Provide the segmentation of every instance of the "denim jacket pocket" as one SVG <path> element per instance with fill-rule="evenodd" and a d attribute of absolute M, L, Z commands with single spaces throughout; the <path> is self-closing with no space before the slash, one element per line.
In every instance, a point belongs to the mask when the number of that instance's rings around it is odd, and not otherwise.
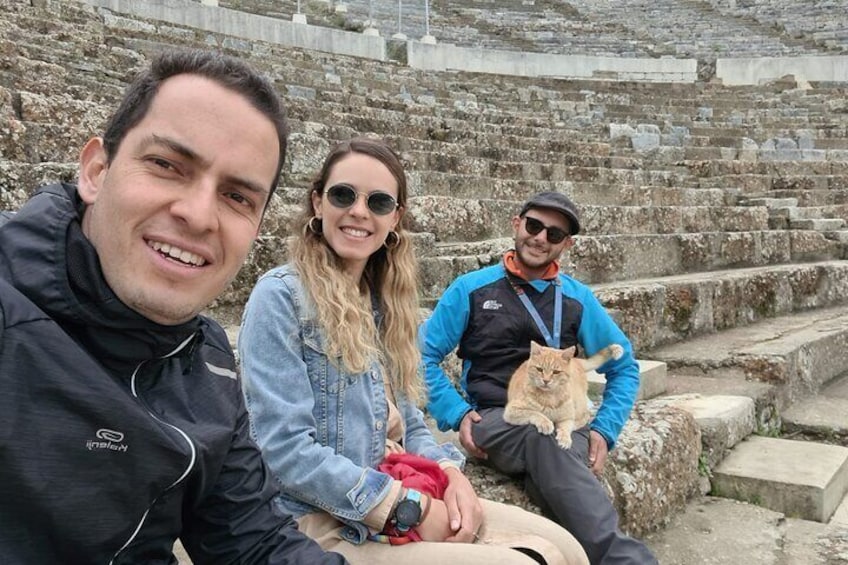
<path fill-rule="evenodd" d="M 314 398 L 313 414 L 317 427 L 318 441 L 324 445 L 332 446 L 339 453 L 343 448 L 341 442 L 344 435 L 340 429 L 343 424 L 343 414 L 341 410 L 346 390 L 347 378 L 341 367 L 341 363 L 332 361 L 327 351 L 326 339 L 317 322 L 313 320 L 302 322 L 303 342 L 303 358 L 307 365 Z M 330 441 L 335 438 L 335 445 Z"/>

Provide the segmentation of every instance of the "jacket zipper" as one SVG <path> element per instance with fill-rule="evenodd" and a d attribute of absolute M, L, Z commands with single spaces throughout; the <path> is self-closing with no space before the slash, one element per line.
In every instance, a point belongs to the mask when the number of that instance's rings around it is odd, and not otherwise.
<path fill-rule="evenodd" d="M 191 453 L 189 464 L 183 473 L 176 480 L 153 499 L 141 517 L 134 531 L 122 546 L 118 549 L 109 562 L 109 565 L 112 565 L 121 553 L 133 542 L 140 531 L 151 509 L 163 495 L 175 487 L 187 477 L 195 465 L 197 454 L 195 446 L 189 436 L 181 429 L 165 421 L 158 417 L 146 406 L 138 395 L 136 388 L 136 377 L 140 368 L 148 361 L 142 361 L 137 366 L 133 372 L 131 378 L 131 390 L 132 394 L 146 410 L 149 416 L 161 424 L 166 426 L 176 431 L 187 443 L 190 449 Z M 193 334 L 179 345 L 171 352 L 157 359 L 164 359 L 172 356 L 176 354 L 192 341 L 196 334 Z"/>

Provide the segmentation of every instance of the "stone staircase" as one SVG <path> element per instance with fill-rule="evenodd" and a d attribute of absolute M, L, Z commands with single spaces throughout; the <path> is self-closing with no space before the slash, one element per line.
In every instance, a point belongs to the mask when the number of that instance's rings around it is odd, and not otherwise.
<path fill-rule="evenodd" d="M 72 1 L 0 0 L 0 208 L 16 208 L 41 181 L 74 179 L 76 152 L 92 132 L 99 131 L 131 74 L 155 51 L 170 45 L 215 46 L 243 58 L 273 78 L 289 110 L 292 130 L 289 162 L 248 265 L 211 312 L 233 327 L 257 275 L 284 260 L 288 223 L 307 193 L 308 183 L 333 141 L 363 132 L 385 136 L 400 151 L 408 170 L 412 198 L 407 216 L 422 266 L 422 306 L 431 306 L 449 282 L 460 273 L 494 263 L 511 244 L 509 220 L 524 199 L 542 189 L 568 194 L 580 205 L 586 228 L 562 263 L 568 272 L 591 285 L 631 338 L 642 362 L 641 398 L 608 465 L 604 480 L 628 531 L 640 536 L 665 527 L 653 547 L 665 547 L 693 513 L 726 510 L 726 500 L 696 498 L 702 492 L 735 496 L 773 509 L 752 511 L 760 519 L 844 520 L 846 424 L 838 417 L 848 396 L 845 391 L 848 285 L 845 220 L 848 203 L 848 112 L 843 85 L 815 85 L 801 90 L 793 81 L 734 88 L 713 84 L 675 85 L 535 79 L 463 73 L 425 73 L 397 64 L 310 52 L 96 10 Z M 468 473 L 486 496 L 531 507 L 518 484 L 471 462 Z M 600 394 L 604 378 L 593 374 L 593 393 Z M 797 487 L 789 487 L 786 473 L 798 471 Z M 745 469 L 769 453 L 769 465 Z M 786 541 L 808 526 L 780 532 Z M 537 0 L 540 14 L 555 9 Z M 482 0 L 462 5 L 484 8 Z"/>

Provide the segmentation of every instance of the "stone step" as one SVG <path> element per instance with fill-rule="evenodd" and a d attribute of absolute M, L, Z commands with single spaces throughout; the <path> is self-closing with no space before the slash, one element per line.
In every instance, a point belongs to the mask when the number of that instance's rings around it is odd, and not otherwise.
<path fill-rule="evenodd" d="M 827 522 L 841 502 L 848 488 L 848 448 L 832 445 L 757 436 L 751 436 L 737 446 L 713 471 L 712 494 L 750 502 L 792 517 L 821 522 Z"/>
<path fill-rule="evenodd" d="M 846 445 L 848 441 L 848 372 L 832 380 L 816 395 L 796 403 L 782 412 L 783 430 L 787 435 L 819 440 Z"/>
<path fill-rule="evenodd" d="M 637 396 L 637 400 L 645 400 L 653 398 L 665 393 L 667 388 L 667 371 L 666 364 L 662 362 L 649 360 L 637 360 L 639 367 L 639 375 L 640 381 Z M 587 378 L 589 386 L 589 395 L 594 399 L 601 399 L 604 391 L 606 382 L 605 375 L 599 373 L 595 371 L 591 371 L 587 373 Z"/>
<path fill-rule="evenodd" d="M 818 218 L 814 219 L 794 219 L 789 221 L 790 229 L 802 229 L 818 231 L 822 232 L 839 230 L 845 227 L 846 222 L 842 219 L 835 219 Z"/>
<path fill-rule="evenodd" d="M 668 372 L 667 379 L 667 393 L 669 397 L 698 395 L 704 397 L 722 396 L 727 395 L 748 398 L 754 403 L 755 432 L 761 435 L 775 435 L 780 433 L 782 428 L 782 422 L 778 404 L 778 387 L 773 384 L 742 380 L 676 374 L 673 370 Z"/>
<path fill-rule="evenodd" d="M 753 400 L 747 396 L 715 395 L 686 394 L 660 397 L 657 401 L 666 403 L 670 406 L 687 411 L 693 416 L 701 431 L 702 454 L 700 462 L 708 470 L 715 468 L 726 456 L 735 445 L 756 431 L 755 405 Z"/>
<path fill-rule="evenodd" d="M 787 231 L 717 232 L 674 234 L 580 235 L 575 238 L 575 245 L 561 258 L 562 269 L 584 283 L 592 284 L 626 284 L 625 281 L 734 268 L 744 268 L 800 261 L 829 260 L 843 258 L 844 246 L 839 242 L 825 237 L 822 233 L 805 230 Z M 457 242 L 449 248 L 440 248 L 440 255 L 422 258 L 423 295 L 426 300 L 436 298 L 453 279 L 469 270 L 496 263 L 502 252 L 513 246 L 509 238 L 494 238 L 493 242 L 503 246 L 499 249 L 491 245 L 488 252 L 477 252 L 482 246 Z M 493 223 L 473 223 L 469 221 L 469 227 L 478 230 L 473 235 L 476 239 L 504 233 Z M 435 229 L 435 225 L 426 228 Z"/>
<path fill-rule="evenodd" d="M 772 565 L 835 565 L 845 561 L 843 556 L 848 555 L 848 540 L 844 527 L 836 523 L 827 524 L 795 518 L 783 513 L 730 499 L 706 496 L 696 498 L 687 505 L 684 511 L 671 517 L 662 529 L 647 536 L 644 540 L 653 551 L 662 565 L 692 565 L 696 564 L 733 565 L 741 564 Z"/>
<path fill-rule="evenodd" d="M 848 528 L 848 494 L 842 500 L 837 508 L 834 512 L 829 521 L 829 524 L 844 528 Z"/>
<path fill-rule="evenodd" d="M 828 261 L 824 262 L 779 265 L 688 274 L 594 285 L 592 289 L 606 307 L 622 312 L 621 326 L 639 351 L 726 329 L 745 326 L 757 321 L 807 310 L 844 304 L 848 293 L 848 261 Z M 652 354 L 640 356 L 661 360 Z"/>
<path fill-rule="evenodd" d="M 769 191 L 776 198 L 796 198 L 799 206 L 808 207 L 840 205 L 848 204 L 848 190 L 842 189 L 838 190 L 820 189 L 812 189 L 808 190 L 800 189 L 781 189 Z"/>
<path fill-rule="evenodd" d="M 746 326 L 726 330 L 655 349 L 649 354 L 652 359 L 665 361 L 676 374 L 701 375 L 731 379 L 752 380 L 773 384 L 779 388 L 778 401 L 781 407 L 786 407 L 799 398 L 819 391 L 824 384 L 843 372 L 848 365 L 848 309 L 841 306 L 815 310 L 767 319 Z"/>
<path fill-rule="evenodd" d="M 848 244 L 848 230 L 835 230 L 825 233 L 826 237 L 835 241 L 837 241 L 843 244 Z"/>
<path fill-rule="evenodd" d="M 769 210 L 772 217 L 786 218 L 788 224 L 791 220 L 814 219 L 819 219 L 823 218 L 832 219 L 840 219 L 845 220 L 848 216 L 848 205 L 844 204 L 825 206 L 800 206 L 794 204 L 787 207 L 777 207 Z"/>
<path fill-rule="evenodd" d="M 741 198 L 738 205 L 751 206 L 764 206 L 770 210 L 785 209 L 791 209 L 798 206 L 798 201 L 794 198 L 780 198 L 757 197 L 753 198 Z"/>
<path fill-rule="evenodd" d="M 475 170 L 457 171 L 407 170 L 409 192 L 413 196 L 448 196 L 460 198 L 477 198 L 482 197 L 522 200 L 537 192 L 544 191 L 565 192 L 581 205 L 731 205 L 724 190 L 684 186 L 686 181 L 674 172 L 570 166 L 562 166 L 551 178 L 523 178 L 521 172 L 515 172 L 509 176 L 491 176 Z"/>
<path fill-rule="evenodd" d="M 708 175 L 702 175 L 699 179 L 699 186 L 705 188 L 717 188 L 732 189 L 738 191 L 741 196 L 756 196 L 771 192 L 775 198 L 787 193 L 778 191 L 802 191 L 817 190 L 830 191 L 845 190 L 848 186 L 848 176 L 842 175 L 820 174 L 803 174 L 792 177 L 777 178 L 772 174 L 753 174 L 721 175 L 712 173 Z M 791 192 L 787 195 L 793 197 L 796 193 Z M 803 203 L 800 197 L 799 202 Z"/>
<path fill-rule="evenodd" d="M 581 232 L 592 236 L 613 235 L 646 235 L 680 233 L 690 234 L 708 232 L 750 232 L 768 229 L 768 212 L 762 207 L 654 206 L 598 206 L 580 204 Z M 460 198 L 445 196 L 419 196 L 410 199 L 407 216 L 411 230 L 434 233 L 438 241 L 470 241 L 511 236 L 513 232 L 512 221 L 523 201 L 480 198 Z"/>
<path fill-rule="evenodd" d="M 795 162 L 791 161 L 777 162 L 734 160 L 709 160 L 705 161 L 692 161 L 685 163 L 692 173 L 701 176 L 707 176 L 725 179 L 729 181 L 737 181 L 747 176 L 760 177 L 763 181 L 770 180 L 775 189 L 786 188 L 790 185 L 810 188 L 810 181 L 805 181 L 804 176 L 844 177 L 848 172 L 848 162 L 841 160 L 837 161 L 811 162 Z"/>

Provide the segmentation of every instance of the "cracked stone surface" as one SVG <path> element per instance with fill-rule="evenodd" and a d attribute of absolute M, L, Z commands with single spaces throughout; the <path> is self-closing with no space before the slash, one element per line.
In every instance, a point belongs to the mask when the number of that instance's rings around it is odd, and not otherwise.
<path fill-rule="evenodd" d="M 744 503 L 720 498 L 704 497 L 689 504 L 685 512 L 674 517 L 664 530 L 645 539 L 663 565 L 724 564 L 750 563 L 760 565 L 833 565 L 848 564 L 848 528 L 789 518 L 783 514 Z"/>

